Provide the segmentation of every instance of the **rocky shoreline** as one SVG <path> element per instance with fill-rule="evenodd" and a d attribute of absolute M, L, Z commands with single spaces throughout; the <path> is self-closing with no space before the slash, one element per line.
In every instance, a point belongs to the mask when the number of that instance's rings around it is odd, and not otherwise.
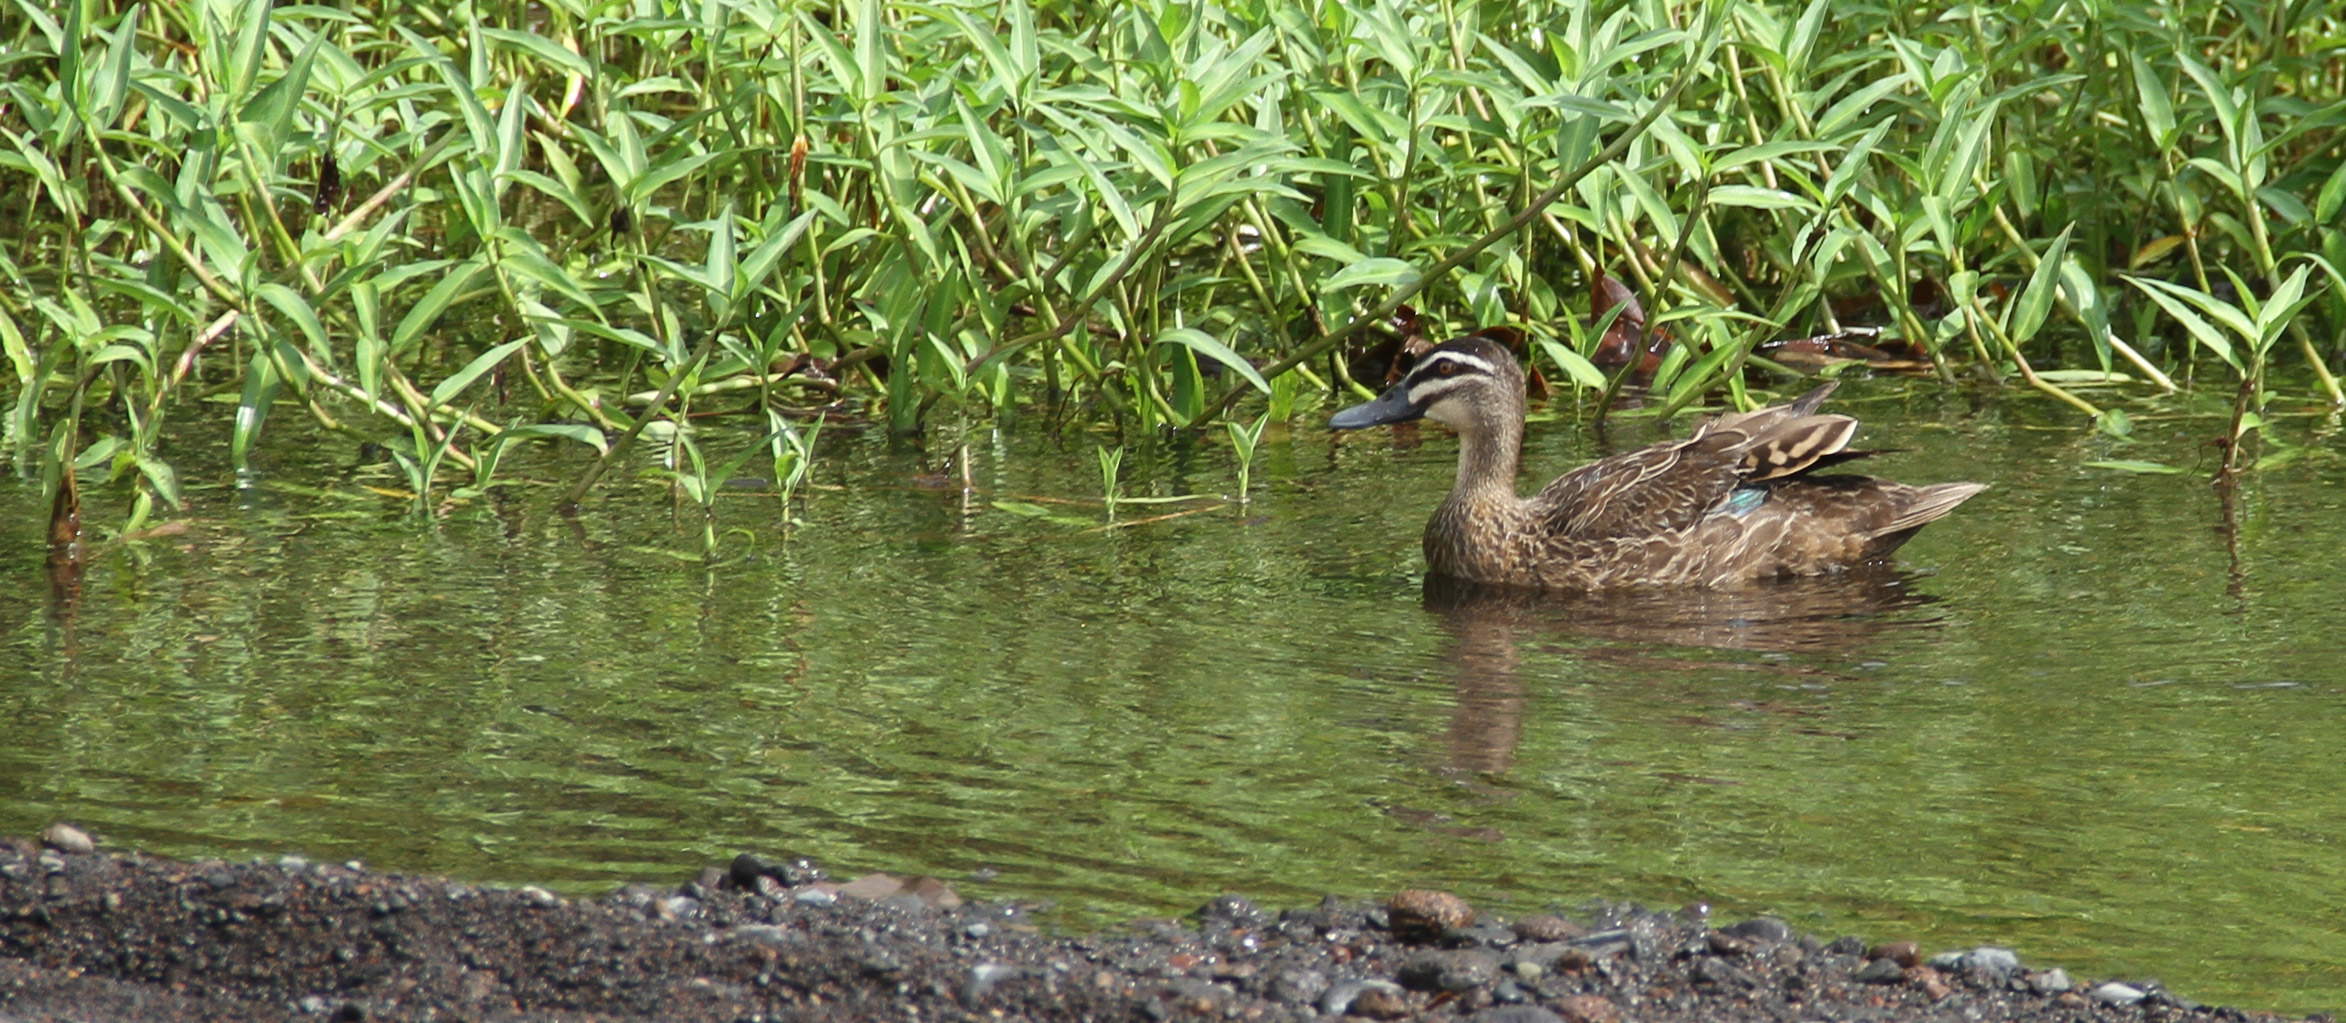
<path fill-rule="evenodd" d="M 288 857 L 271 863 L 192 862 L 98 851 L 83 833 L 59 825 L 35 841 L 0 838 L 0 1020 L 553 1020 L 1256 1021 L 1452 1019 L 1491 1023 L 1614 1023 L 1668 1021 L 2247 1021 L 2282 1017 L 2193 1004 L 2157 988 L 2080 981 L 2059 969 L 2028 969 L 2007 949 L 1981 948 L 1927 956 L 1911 942 L 1820 941 L 1767 918 L 1725 924 L 1624 906 L 1599 906 L 1577 916 L 1492 917 L 1443 892 L 1405 891 L 1380 904 L 1339 904 L 1270 912 L 1234 895 L 1216 900 L 1185 921 L 1143 920 L 1120 932 L 1065 937 L 1042 933 L 1016 904 L 965 902 L 941 881 L 870 875 L 842 882 L 808 862 L 745 854 L 673 888 L 631 884 L 595 900 L 570 900 L 538 888 L 500 889 Z"/>

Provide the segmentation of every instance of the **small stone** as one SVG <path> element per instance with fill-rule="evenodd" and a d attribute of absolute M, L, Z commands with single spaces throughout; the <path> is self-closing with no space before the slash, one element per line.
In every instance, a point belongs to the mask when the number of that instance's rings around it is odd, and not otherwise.
<path fill-rule="evenodd" d="M 1993 946 L 1982 946 L 1973 949 L 1965 956 L 1964 969 L 1999 976 L 2008 975 L 2021 969 L 2020 959 L 2012 949 Z"/>
<path fill-rule="evenodd" d="M 1227 894 L 1216 898 L 1198 909 L 1197 914 L 1204 921 L 1225 923 L 1238 927 L 1260 927 L 1268 923 L 1268 914 L 1252 901 L 1237 895 Z"/>
<path fill-rule="evenodd" d="M 970 972 L 969 982 L 966 990 L 967 1000 L 973 1001 L 989 992 L 993 986 L 1003 980 L 1016 975 L 1020 971 L 1017 967 L 997 962 L 985 962 L 974 966 Z"/>
<path fill-rule="evenodd" d="M 1525 960 L 1517 960 L 1510 964 L 1511 970 L 1519 980 L 1528 983 L 1535 982 L 1543 976 L 1546 971 L 1539 963 Z"/>
<path fill-rule="evenodd" d="M 518 893 L 525 902 L 538 908 L 553 908 L 561 905 L 561 899 L 549 890 L 534 885 L 521 888 Z"/>
<path fill-rule="evenodd" d="M 1503 948 L 1514 945 L 1519 939 L 1512 929 L 1486 922 L 1445 931 L 1441 940 L 1446 945 L 1457 947 L 1462 946 L 1478 946 L 1490 948 Z"/>
<path fill-rule="evenodd" d="M 1384 990 L 1395 996 L 1402 994 L 1404 990 L 1398 985 L 1384 980 L 1347 980 L 1332 984 L 1320 999 L 1319 1007 L 1322 1014 L 1329 1016 L 1340 1016 L 1350 1012 L 1361 995 L 1372 990 Z"/>
<path fill-rule="evenodd" d="M 1721 933 L 1740 939 L 1774 944 L 1792 940 L 1794 936 L 1792 928 L 1784 921 L 1768 917 L 1759 917 L 1736 923 L 1720 929 Z"/>
<path fill-rule="evenodd" d="M 1404 986 L 1424 990 L 1437 990 L 1460 993 L 1490 986 L 1499 980 L 1500 961 L 1498 955 L 1482 950 L 1448 951 L 1427 950 L 1418 953 L 1403 963 L 1397 972 L 1397 977 Z"/>
<path fill-rule="evenodd" d="M 1862 983 L 1886 984 L 1899 982 L 1904 979 L 1904 970 L 1895 960 L 1885 957 L 1873 959 L 1855 973 L 1853 979 Z"/>
<path fill-rule="evenodd" d="M 1536 914 L 1516 920 L 1512 928 L 1515 934 L 1524 940 L 1538 942 L 1559 942 L 1586 934 L 1586 928 L 1554 914 Z"/>
<path fill-rule="evenodd" d="M 905 891 L 905 886 L 900 880 L 884 873 L 874 872 L 838 887 L 837 895 L 875 901 L 895 896 Z"/>
<path fill-rule="evenodd" d="M 2145 993 L 2141 990 L 2125 984 L 2113 981 L 2094 988 L 2088 996 L 2094 1001 L 2111 1005 L 2131 1005 L 2144 999 Z"/>
<path fill-rule="evenodd" d="M 947 883 L 929 876 L 915 878 L 910 887 L 910 892 L 925 906 L 932 909 L 949 910 L 963 906 L 964 900 Z"/>
<path fill-rule="evenodd" d="M 1286 969 L 1274 976 L 1269 984 L 1269 994 L 1274 1000 L 1291 1003 L 1309 1003 L 1326 993 L 1331 986 L 1328 977 L 1316 971 L 1297 969 Z"/>
<path fill-rule="evenodd" d="M 1567 1023 L 1619 1023 L 1621 1016 L 1619 1008 L 1610 1000 L 1602 996 L 1589 994 L 1567 996 L 1553 1003 L 1554 1009 Z"/>
<path fill-rule="evenodd" d="M 1406 940 L 1431 940 L 1452 929 L 1466 926 L 1474 921 L 1475 912 L 1465 900 L 1451 893 L 1409 888 L 1396 893 L 1388 902 L 1389 927 L 1395 935 Z"/>
<path fill-rule="evenodd" d="M 95 852 L 95 844 L 90 836 L 74 826 L 58 821 L 42 832 L 41 839 L 45 845 L 60 852 L 73 855 L 86 855 Z"/>
<path fill-rule="evenodd" d="M 1880 944 L 1867 951 L 1866 958 L 1874 960 L 1883 959 L 1890 959 L 1902 967 L 1912 967 L 1921 965 L 1919 944 L 1912 941 L 1899 941 Z"/>
<path fill-rule="evenodd" d="M 1714 930 L 1707 933 L 1705 937 L 1710 953 L 1722 956 L 1740 956 L 1749 953 L 1749 944 L 1743 940 L 1727 934 L 1722 931 Z"/>
<path fill-rule="evenodd" d="M 2075 985 L 2064 969 L 2054 968 L 2028 977 L 2028 985 L 2039 994 L 2055 994 L 2069 991 Z"/>
<path fill-rule="evenodd" d="M 1360 992 L 1352 1001 L 1350 1008 L 1352 1014 L 1377 1019 L 1396 1019 L 1411 1015 L 1412 1011 L 1405 993 L 1396 988 L 1378 987 L 1369 987 Z"/>
<path fill-rule="evenodd" d="M 1967 961 L 1968 953 L 1960 951 L 1949 951 L 1932 955 L 1923 964 L 1938 970 L 1952 971 L 1961 970 Z"/>
<path fill-rule="evenodd" d="M 840 896 L 835 886 L 821 885 L 813 885 L 798 891 L 792 896 L 792 900 L 802 905 L 815 906 L 830 906 L 839 901 Z"/>
<path fill-rule="evenodd" d="M 300 1010 L 307 1014 L 322 1015 L 328 1012 L 332 1006 L 323 996 L 309 995 L 300 999 L 298 1003 Z"/>
<path fill-rule="evenodd" d="M 747 890 L 754 890 L 758 878 L 765 876 L 766 864 L 763 858 L 752 852 L 745 851 L 737 855 L 729 866 L 729 879 L 735 887 Z"/>
<path fill-rule="evenodd" d="M 970 939 L 983 939 L 991 933 L 991 926 L 982 921 L 977 921 L 967 924 L 963 929 L 963 933 Z"/>
<path fill-rule="evenodd" d="M 1866 946 L 1862 940 L 1854 936 L 1843 936 L 1826 945 L 1823 950 L 1826 954 L 1856 956 L 1863 952 Z"/>
<path fill-rule="evenodd" d="M 1550 1010 L 1535 1005 L 1522 1004 L 1498 1006 L 1481 1010 L 1468 1017 L 1468 1023 L 1564 1023 L 1563 1018 Z"/>
<path fill-rule="evenodd" d="M 2065 991 L 2056 997 L 2056 1003 L 2066 1008 L 2081 1008 L 2089 1004 L 2086 998 L 2073 991 Z"/>
<path fill-rule="evenodd" d="M 1737 987 L 1750 988 L 1759 986 L 1759 980 L 1749 973 L 1721 959 L 1704 958 L 1696 960 L 1691 971 L 1692 977 L 1696 982 L 1726 987 Z"/>
<path fill-rule="evenodd" d="M 1941 1001 L 1953 994 L 1953 989 L 1946 979 L 1944 974 L 1935 969 L 1924 967 L 1916 970 L 1914 980 L 1932 1001 Z"/>

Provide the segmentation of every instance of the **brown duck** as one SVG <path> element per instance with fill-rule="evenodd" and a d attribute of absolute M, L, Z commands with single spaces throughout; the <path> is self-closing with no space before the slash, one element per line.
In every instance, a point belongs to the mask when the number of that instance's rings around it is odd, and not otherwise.
<path fill-rule="evenodd" d="M 1422 355 L 1404 378 L 1375 400 L 1337 413 L 1329 426 L 1351 430 L 1430 417 L 1459 431 L 1460 455 L 1456 485 L 1427 524 L 1422 543 L 1431 573 L 1481 583 L 1570 590 L 1646 585 L 1731 586 L 1771 577 L 1825 574 L 1883 559 L 1920 530 L 1987 486 L 1973 481 L 1914 486 L 1865 476 L 1815 474 L 1816 468 L 1865 455 L 1846 448 L 1858 425 L 1853 417 L 1815 412 L 1837 384 L 1828 381 L 1789 404 L 1709 418 L 1689 438 L 1611 456 L 1568 472 L 1527 500 L 1515 492 L 1524 417 L 1524 376 L 1510 351 L 1486 337 L 1471 334 L 1442 344 Z"/>

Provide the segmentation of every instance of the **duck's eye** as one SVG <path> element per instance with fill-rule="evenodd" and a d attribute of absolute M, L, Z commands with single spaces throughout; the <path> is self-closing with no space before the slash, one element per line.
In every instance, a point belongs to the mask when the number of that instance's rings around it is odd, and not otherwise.
<path fill-rule="evenodd" d="M 1436 373 L 1443 377 L 1450 377 L 1455 375 L 1458 368 L 1457 363 L 1449 360 L 1442 360 L 1436 364 Z"/>

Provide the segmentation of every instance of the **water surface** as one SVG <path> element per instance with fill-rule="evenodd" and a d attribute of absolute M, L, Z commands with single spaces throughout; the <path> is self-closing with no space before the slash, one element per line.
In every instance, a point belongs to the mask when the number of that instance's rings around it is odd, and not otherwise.
<path fill-rule="evenodd" d="M 71 594 L 53 594 L 43 569 L 37 483 L 0 480 L 0 833 L 71 818 L 119 846 L 190 856 L 301 854 L 591 893 L 623 879 L 664 882 L 744 848 L 812 855 L 840 869 L 936 873 L 971 893 L 1049 900 L 1069 926 L 1187 910 L 1225 890 L 1284 904 L 1433 884 L 1515 913 L 1602 896 L 1780 915 L 1807 929 L 1952 947 L 1994 942 L 2086 975 L 2160 979 L 2190 998 L 2301 1012 L 2346 1006 L 2346 851 L 2338 837 L 2346 697 L 2335 665 L 2346 614 L 2336 581 L 2346 479 L 2327 420 L 2286 418 L 2283 434 L 2312 452 L 2225 495 L 2205 483 L 2215 403 L 2141 404 L 2133 443 L 2081 435 L 2062 411 L 2029 398 L 1858 383 L 1835 401 L 1868 421 L 1860 445 L 1901 447 L 1866 470 L 1915 482 L 1976 478 L 1995 486 L 1902 551 L 1901 571 L 1692 599 L 1497 602 L 1422 590 L 1416 532 L 1449 482 L 1456 443 L 1437 429 L 1333 437 L 1306 424 L 1266 439 L 1250 504 L 1105 530 L 1092 437 L 1023 426 L 945 434 L 924 451 L 833 428 L 789 539 L 781 502 L 750 480 L 720 502 L 722 556 L 702 564 L 697 523 L 655 485 L 620 485 L 575 518 L 548 507 L 580 462 L 559 450 L 508 463 L 529 481 L 418 521 L 374 489 L 396 485 L 346 440 L 275 425 L 257 486 L 231 487 L 213 437 L 184 435 L 171 454 L 194 484 L 184 533 L 102 548 Z M 1532 428 L 1525 464 L 1543 478 L 1597 454 L 1684 431 L 1633 419 L 1597 436 L 1566 406 Z M 1137 449 L 1126 461 L 1133 494 L 1224 493 L 1236 483 L 1228 450 Z M 2152 477 L 2087 466 L 2105 458 L 2167 461 L 2195 472 Z M 1127 506 L 1127 521 L 1195 506 Z"/>

